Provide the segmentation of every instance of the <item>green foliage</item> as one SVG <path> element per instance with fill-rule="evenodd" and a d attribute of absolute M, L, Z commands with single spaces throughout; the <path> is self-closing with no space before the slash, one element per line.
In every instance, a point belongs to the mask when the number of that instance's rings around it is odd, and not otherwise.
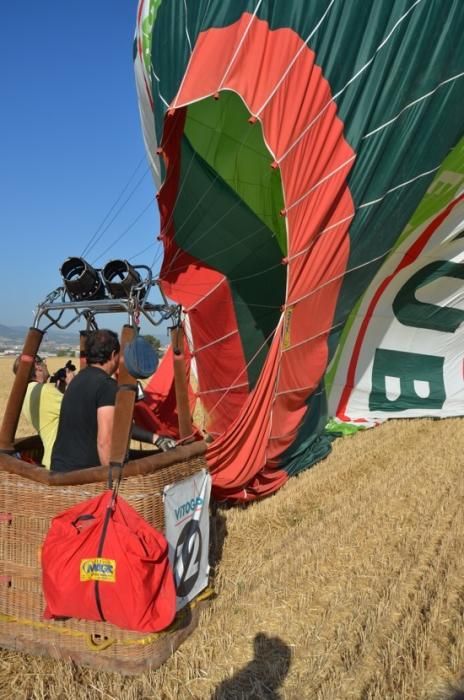
<path fill-rule="evenodd" d="M 149 335 L 143 335 L 142 337 L 158 352 L 161 346 L 161 341 L 156 337 L 152 335 L 148 334 Z"/>

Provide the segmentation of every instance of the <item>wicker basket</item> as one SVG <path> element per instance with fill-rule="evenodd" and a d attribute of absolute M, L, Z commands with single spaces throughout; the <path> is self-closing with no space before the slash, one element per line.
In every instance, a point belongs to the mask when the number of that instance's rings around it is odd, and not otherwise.
<path fill-rule="evenodd" d="M 70 658 L 77 662 L 103 669 L 129 673 L 136 673 L 160 666 L 196 626 L 202 602 L 198 600 L 180 612 L 169 629 L 161 633 L 143 634 L 121 630 L 111 624 L 70 619 L 66 621 L 47 621 L 43 619 L 44 602 L 41 584 L 40 554 L 42 543 L 54 516 L 79 502 L 97 495 L 106 488 L 107 470 L 101 467 L 54 475 L 42 468 L 0 453 L 0 646 L 60 658 Z M 198 442 L 161 454 L 151 454 L 127 463 L 120 489 L 121 495 L 145 520 L 162 532 L 164 528 L 162 493 L 164 486 L 190 476 L 206 467 L 204 443 Z M 39 447 L 32 438 L 16 444 L 24 457 L 34 453 Z"/>

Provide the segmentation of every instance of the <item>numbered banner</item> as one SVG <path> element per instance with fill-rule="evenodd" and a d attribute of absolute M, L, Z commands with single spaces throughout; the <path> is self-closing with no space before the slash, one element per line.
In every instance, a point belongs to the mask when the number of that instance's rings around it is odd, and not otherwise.
<path fill-rule="evenodd" d="M 211 487 L 211 476 L 207 470 L 201 470 L 198 474 L 164 488 L 165 535 L 169 545 L 169 559 L 174 573 L 177 596 L 176 610 L 181 609 L 208 585 L 209 565 L 208 559 L 209 545 L 209 506 Z"/>

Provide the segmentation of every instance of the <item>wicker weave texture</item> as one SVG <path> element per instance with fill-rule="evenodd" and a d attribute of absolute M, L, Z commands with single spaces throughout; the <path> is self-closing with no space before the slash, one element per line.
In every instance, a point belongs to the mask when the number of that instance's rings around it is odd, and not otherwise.
<path fill-rule="evenodd" d="M 13 622 L 0 619 L 0 646 L 39 655 L 46 655 L 55 658 L 69 658 L 78 663 L 92 666 L 101 670 L 108 670 L 126 674 L 140 673 L 151 668 L 158 668 L 191 633 L 198 623 L 199 615 L 206 601 L 199 601 L 177 618 L 173 626 L 164 632 L 144 635 L 122 631 L 110 625 L 101 623 L 85 623 L 78 621 L 63 622 L 33 623 L 26 619 L 19 619 Z"/>
<path fill-rule="evenodd" d="M 102 666 L 102 654 L 108 662 L 104 666 L 110 668 L 126 664 L 128 673 L 155 664 L 158 657 L 168 658 L 163 649 L 175 649 L 192 627 L 194 619 L 189 611 L 183 614 L 190 619 L 177 620 L 177 631 L 159 635 L 146 635 L 125 631 L 106 623 L 75 620 L 60 622 L 43 620 L 44 601 L 42 593 L 40 555 L 41 547 L 53 517 L 78 503 L 102 493 L 108 487 L 105 482 L 74 486 L 48 486 L 2 470 L 0 456 L 0 644 L 13 648 L 19 648 L 36 653 L 39 648 L 55 656 L 69 657 L 89 664 L 96 654 L 96 665 Z M 204 459 L 197 457 L 157 470 L 152 473 L 123 478 L 118 492 L 145 520 L 159 530 L 164 531 L 163 487 L 191 476 L 207 466 Z M 109 647 L 95 654 L 95 639 Z"/>

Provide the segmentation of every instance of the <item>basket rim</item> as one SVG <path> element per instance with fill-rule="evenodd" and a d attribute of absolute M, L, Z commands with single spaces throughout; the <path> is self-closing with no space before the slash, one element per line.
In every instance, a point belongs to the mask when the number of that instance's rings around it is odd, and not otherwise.
<path fill-rule="evenodd" d="M 41 466 L 31 464 L 9 454 L 0 452 L 0 471 L 15 475 L 50 486 L 71 486 L 102 482 L 106 481 L 108 477 L 108 467 L 104 466 L 92 467 L 66 472 L 52 472 Z M 179 463 L 202 457 L 206 454 L 207 446 L 204 440 L 200 440 L 184 445 L 180 445 L 173 449 L 166 452 L 156 453 L 150 453 L 145 457 L 128 461 L 124 466 L 124 477 L 147 475 Z M 30 445 L 31 438 L 15 441 L 15 448 L 21 450 Z"/>

